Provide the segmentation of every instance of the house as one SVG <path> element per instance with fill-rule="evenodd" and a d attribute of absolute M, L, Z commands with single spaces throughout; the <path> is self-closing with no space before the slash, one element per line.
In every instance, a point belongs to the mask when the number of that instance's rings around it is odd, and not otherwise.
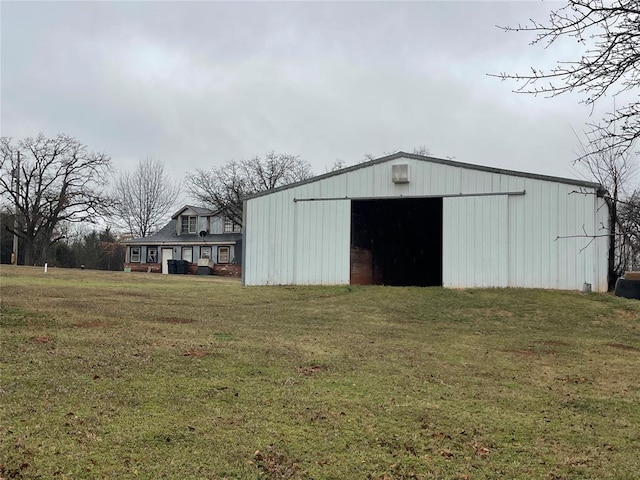
<path fill-rule="evenodd" d="M 243 285 L 288 284 L 370 284 L 459 287 L 518 287 L 579 290 L 588 282 L 593 291 L 607 291 L 608 207 L 602 187 L 595 183 L 494 168 L 401 152 L 248 197 L 244 201 Z"/>
<path fill-rule="evenodd" d="M 213 274 L 220 274 L 239 277 L 242 243 L 242 230 L 241 226 L 225 218 L 220 212 L 196 206 L 186 205 L 174 214 L 168 224 L 152 236 L 126 240 L 122 242 L 126 247 L 125 268 L 135 271 L 145 271 L 169 273 L 168 260 L 186 260 L 188 273 L 196 273 L 198 264 L 212 267 Z"/>

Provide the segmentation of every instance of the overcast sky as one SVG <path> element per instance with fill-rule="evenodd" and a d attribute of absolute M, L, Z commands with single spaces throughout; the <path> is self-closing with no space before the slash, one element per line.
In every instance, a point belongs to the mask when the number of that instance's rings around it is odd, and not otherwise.
<path fill-rule="evenodd" d="M 1 2 L 1 134 L 18 138 L 44 133 L 49 136 L 67 132 L 93 149 L 108 152 L 118 170 L 130 168 L 147 155 L 162 161 L 173 176 L 272 151 L 297 155 L 311 163 L 315 174 L 323 173 L 339 158 L 349 165 L 361 161 L 365 153 L 376 155 L 425 145 L 434 156 L 490 166 L 568 177 L 580 176 L 571 166 L 576 144 L 571 127 L 581 131 L 591 112 L 574 96 L 551 99 L 513 94 L 516 84 L 489 77 L 487 73 L 514 72 L 575 57 L 573 44 L 549 50 L 529 45 L 532 37 L 525 33 L 505 33 L 495 26 L 547 19 L 549 10 L 563 5 L 555 2 L 299 2 Z"/>

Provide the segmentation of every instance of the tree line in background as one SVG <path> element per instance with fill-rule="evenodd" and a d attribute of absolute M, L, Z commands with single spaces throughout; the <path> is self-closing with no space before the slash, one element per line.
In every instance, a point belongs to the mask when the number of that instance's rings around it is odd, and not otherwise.
<path fill-rule="evenodd" d="M 169 180 L 161 162 L 151 159 L 141 160 L 134 171 L 112 176 L 110 157 L 104 153 L 90 151 L 87 146 L 67 134 L 48 139 L 43 134 L 16 142 L 4 137 L 0 139 L 0 197 L 2 201 L 2 261 L 6 262 L 6 253 L 10 239 L 15 234 L 21 240 L 20 264 L 38 264 L 51 259 L 65 266 L 84 265 L 88 268 L 110 268 L 118 264 L 115 231 L 105 228 L 72 239 L 66 232 L 72 224 L 108 222 L 127 235 L 141 237 L 154 233 L 166 220 L 181 194 L 181 184 Z M 503 73 L 495 76 L 520 83 L 517 93 L 552 96 L 581 92 L 585 104 L 593 106 L 610 93 L 623 100 L 598 122 L 590 124 L 579 144 L 575 164 L 606 189 L 605 195 L 610 207 L 610 223 L 602 228 L 618 250 L 610 253 L 609 266 L 611 282 L 640 257 L 640 188 L 637 181 L 638 156 L 634 149 L 640 134 L 640 49 L 640 2 L 636 0 L 573 0 L 553 10 L 546 23 L 533 20 L 529 24 L 502 28 L 506 31 L 527 31 L 536 34 L 533 44 L 547 47 L 567 39 L 584 47 L 583 54 L 571 61 L 560 61 L 549 71 L 533 67 L 529 73 Z M 312 174 L 310 164 L 296 156 L 271 152 L 262 157 L 236 161 L 186 175 L 185 188 L 191 198 L 203 205 L 221 212 L 236 223 L 242 224 L 242 197 L 309 178 Z M 331 171 L 345 167 L 343 160 L 336 160 Z M 413 153 L 428 155 L 427 147 L 418 147 Z M 363 162 L 374 157 L 365 155 Z"/>
<path fill-rule="evenodd" d="M 311 165 L 297 156 L 268 152 L 264 158 L 257 156 L 250 159 L 237 161 L 233 160 L 221 166 L 216 166 L 209 170 L 198 169 L 195 173 L 187 175 L 186 180 L 187 187 L 192 197 L 204 206 L 220 211 L 228 218 L 238 225 L 243 225 L 242 197 L 269 190 L 312 177 Z"/>
<path fill-rule="evenodd" d="M 0 194 L 14 212 L 16 221 L 8 230 L 21 239 L 25 264 L 39 263 L 46 257 L 49 247 L 63 238 L 59 227 L 66 223 L 94 222 L 111 202 L 104 187 L 111 160 L 107 154 L 90 151 L 86 146 L 71 136 L 61 134 L 54 138 L 47 138 L 41 134 L 37 137 L 24 139 L 15 144 L 5 137 L 0 138 Z"/>
<path fill-rule="evenodd" d="M 74 137 L 62 134 L 50 139 L 41 134 L 14 142 L 5 136 L 0 139 L 0 200 L 2 263 L 13 263 L 12 254 L 14 237 L 18 238 L 19 245 L 17 263 L 28 265 L 44 264 L 120 270 L 125 256 L 118 242 L 124 237 L 147 237 L 163 227 L 183 196 L 181 182 L 171 180 L 160 161 L 149 158 L 139 161 L 133 171 L 114 173 L 109 155 L 92 151 Z M 269 152 L 264 156 L 238 161 L 233 160 L 222 166 L 196 172 L 187 176 L 186 187 L 190 196 L 200 204 L 218 211 L 236 223 L 242 224 L 242 197 L 312 177 L 310 164 L 296 156 Z M 98 228 L 84 234 L 72 233 L 75 225 L 95 224 Z"/>
<path fill-rule="evenodd" d="M 49 245 L 46 256 L 43 260 L 50 266 L 66 268 L 81 268 L 120 271 L 124 268 L 125 250 L 120 243 L 120 236 L 113 232 L 108 227 L 101 230 L 95 230 L 81 231 L 69 234 Z M 13 250 L 13 236 L 7 234 L 13 226 L 15 214 L 3 208 L 0 212 L 0 228 L 2 232 L 0 239 L 0 263 L 5 264 L 11 263 L 11 258 Z M 25 249 L 18 249 L 18 264 L 25 264 Z"/>

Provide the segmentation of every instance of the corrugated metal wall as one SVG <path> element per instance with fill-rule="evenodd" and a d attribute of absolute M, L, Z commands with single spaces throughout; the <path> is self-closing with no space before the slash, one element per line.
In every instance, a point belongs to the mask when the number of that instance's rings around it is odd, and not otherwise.
<path fill-rule="evenodd" d="M 532 178 L 483 171 L 403 158 L 372 165 L 248 200 L 245 205 L 244 236 L 245 240 L 244 281 L 246 285 L 275 284 L 345 284 L 349 282 L 349 253 L 351 220 L 350 199 L 410 196 L 443 196 L 443 284 L 450 287 L 499 286 L 580 289 L 585 281 L 596 291 L 606 290 L 606 237 L 589 237 L 604 234 L 599 228 L 607 224 L 607 207 L 591 188 Z M 410 183 L 394 184 L 391 180 L 391 165 L 409 164 Z M 526 191 L 524 195 L 490 195 Z M 451 197 L 445 196 L 489 194 L 490 196 Z"/>
<path fill-rule="evenodd" d="M 500 286 L 565 289 L 580 289 L 584 282 L 590 283 L 595 291 L 606 291 L 606 267 L 607 239 L 596 236 L 604 233 L 596 227 L 606 225 L 607 210 L 603 200 L 596 197 L 593 192 L 579 193 L 579 188 L 569 185 L 525 179 L 526 195 L 488 197 L 444 198 L 443 259 L 443 284 L 450 287 L 473 287 Z"/>
<path fill-rule="evenodd" d="M 350 229 L 342 227 L 350 224 L 350 201 L 345 200 L 337 201 L 307 202 L 295 202 L 295 218 L 294 233 L 295 239 L 294 270 L 295 274 L 293 284 L 341 284 L 349 282 Z"/>
<path fill-rule="evenodd" d="M 449 287 L 505 287 L 509 285 L 509 263 L 508 196 L 495 196 L 448 198 L 443 199 L 443 285 Z"/>

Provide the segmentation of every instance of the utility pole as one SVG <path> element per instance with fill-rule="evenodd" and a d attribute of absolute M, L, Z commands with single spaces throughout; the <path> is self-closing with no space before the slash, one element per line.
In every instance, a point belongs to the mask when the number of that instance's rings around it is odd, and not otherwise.
<path fill-rule="evenodd" d="M 20 170 L 20 150 L 17 153 L 17 160 L 16 167 L 14 170 L 14 176 L 16 196 L 16 201 L 14 213 L 14 224 L 13 245 L 11 258 L 11 262 L 14 266 L 18 264 L 18 237 L 17 232 L 19 227 L 18 214 L 19 216 L 20 182 L 21 177 Z"/>

